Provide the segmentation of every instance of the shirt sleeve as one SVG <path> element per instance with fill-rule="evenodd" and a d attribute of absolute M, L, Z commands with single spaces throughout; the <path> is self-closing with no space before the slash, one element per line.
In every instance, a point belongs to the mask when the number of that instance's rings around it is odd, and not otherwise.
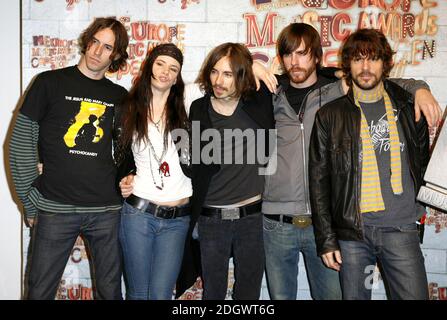
<path fill-rule="evenodd" d="M 32 184 L 38 176 L 37 164 L 38 162 L 38 151 L 37 147 L 38 143 L 39 127 L 38 123 L 20 112 L 14 126 L 9 146 L 9 158 L 11 173 L 14 183 L 17 195 L 24 206 L 25 214 L 27 218 L 33 218 L 37 213 L 37 209 L 31 202 L 28 197 L 29 192 L 33 188 Z"/>
<path fill-rule="evenodd" d="M 185 102 L 185 109 L 188 116 L 189 114 L 190 108 L 193 101 L 200 98 L 204 96 L 204 94 L 200 89 L 199 85 L 196 83 L 190 83 L 185 86 L 184 96 Z"/>
<path fill-rule="evenodd" d="M 31 120 L 36 122 L 40 122 L 44 117 L 47 112 L 49 101 L 48 97 L 49 97 L 45 79 L 46 79 L 48 75 L 44 73 L 37 76 L 28 89 L 25 95 L 24 101 L 20 110 L 20 112 Z"/>
<path fill-rule="evenodd" d="M 414 97 L 415 95 L 417 90 L 421 89 L 425 89 L 430 90 L 429 86 L 426 82 L 422 80 L 411 79 L 393 78 L 388 79 L 393 82 L 412 94 Z"/>

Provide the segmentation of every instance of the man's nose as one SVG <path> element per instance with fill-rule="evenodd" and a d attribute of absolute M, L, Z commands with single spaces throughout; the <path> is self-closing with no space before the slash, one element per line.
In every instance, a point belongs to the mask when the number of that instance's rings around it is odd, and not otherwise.
<path fill-rule="evenodd" d="M 297 55 L 293 53 L 292 52 L 292 57 L 291 61 L 292 65 L 297 66 L 295 65 L 299 65 L 299 59 L 298 55 Z"/>
<path fill-rule="evenodd" d="M 98 56 L 100 56 L 102 54 L 103 48 L 101 45 L 97 45 L 94 50 L 94 54 Z"/>
<path fill-rule="evenodd" d="M 218 76 L 217 74 L 216 80 L 216 84 L 217 84 L 221 85 L 223 82 L 223 76 L 224 75 L 220 74 Z"/>
<path fill-rule="evenodd" d="M 362 69 L 365 70 L 369 70 L 370 66 L 370 60 L 368 59 L 363 59 L 362 62 Z"/>

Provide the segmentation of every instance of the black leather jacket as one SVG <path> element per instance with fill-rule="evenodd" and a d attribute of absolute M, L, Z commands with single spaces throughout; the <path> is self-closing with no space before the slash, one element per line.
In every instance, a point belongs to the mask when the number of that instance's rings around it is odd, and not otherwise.
<path fill-rule="evenodd" d="M 339 249 L 338 240 L 363 240 L 363 225 L 360 209 L 361 164 L 360 157 L 361 145 L 360 132 L 361 114 L 359 108 L 354 104 L 352 89 L 348 94 L 327 104 L 317 112 L 310 143 L 309 168 L 310 194 L 314 229 L 316 238 L 317 250 L 319 255 Z M 384 80 L 385 88 L 397 110 L 397 115 L 407 143 L 408 160 L 411 173 L 414 182 L 416 195 L 421 186 L 429 158 L 429 136 L 427 123 L 424 117 L 416 124 L 415 118 L 413 98 L 409 93 L 390 81 Z"/>

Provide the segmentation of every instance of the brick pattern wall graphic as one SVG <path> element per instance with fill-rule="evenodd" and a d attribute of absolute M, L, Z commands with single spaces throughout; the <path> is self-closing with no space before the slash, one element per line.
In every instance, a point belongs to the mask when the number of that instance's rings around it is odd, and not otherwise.
<path fill-rule="evenodd" d="M 343 40 L 352 32 L 361 27 L 381 29 L 387 36 L 393 48 L 397 52 L 392 76 L 413 77 L 427 81 L 442 107 L 447 104 L 447 93 L 445 89 L 447 66 L 444 62 L 447 57 L 447 1 L 423 0 L 368 1 L 362 0 L 227 0 L 131 0 L 22 0 L 22 70 L 23 88 L 27 87 L 32 78 L 40 72 L 76 64 L 80 56 L 77 39 L 82 30 L 97 16 L 116 16 L 126 27 L 130 37 L 129 58 L 126 67 L 107 77 L 129 89 L 148 51 L 157 44 L 163 42 L 173 42 L 184 52 L 185 60 L 182 73 L 186 82 L 194 81 L 202 62 L 210 50 L 217 45 L 227 41 L 244 43 L 250 50 L 255 58 L 274 71 L 281 72 L 275 51 L 275 41 L 281 29 L 291 22 L 304 22 L 312 24 L 320 34 L 324 51 L 323 64 L 327 66 L 337 65 L 337 51 Z M 430 208 L 427 215 L 425 237 L 423 248 L 430 285 L 430 298 L 435 299 L 445 299 L 447 283 L 447 214 Z M 92 299 L 92 288 L 87 254 L 80 238 L 71 254 L 57 295 L 57 299 Z M 298 299 L 310 299 L 309 288 L 301 255 L 298 295 Z M 374 299 L 386 299 L 385 291 L 379 275 L 374 268 L 371 272 Z M 202 292 L 201 282 L 199 278 L 195 285 L 183 295 L 180 299 L 200 299 Z M 27 254 L 29 234 L 26 228 L 24 234 L 24 258 Z M 261 299 L 269 299 L 264 278 Z M 232 266 L 230 262 L 229 299 L 232 286 Z"/>

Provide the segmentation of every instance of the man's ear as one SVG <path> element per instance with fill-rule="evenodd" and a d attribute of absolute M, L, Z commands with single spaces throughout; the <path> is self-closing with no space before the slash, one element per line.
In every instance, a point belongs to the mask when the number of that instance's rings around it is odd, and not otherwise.
<path fill-rule="evenodd" d="M 120 54 L 116 54 L 114 58 L 113 57 L 113 61 L 116 61 L 121 57 Z"/>

